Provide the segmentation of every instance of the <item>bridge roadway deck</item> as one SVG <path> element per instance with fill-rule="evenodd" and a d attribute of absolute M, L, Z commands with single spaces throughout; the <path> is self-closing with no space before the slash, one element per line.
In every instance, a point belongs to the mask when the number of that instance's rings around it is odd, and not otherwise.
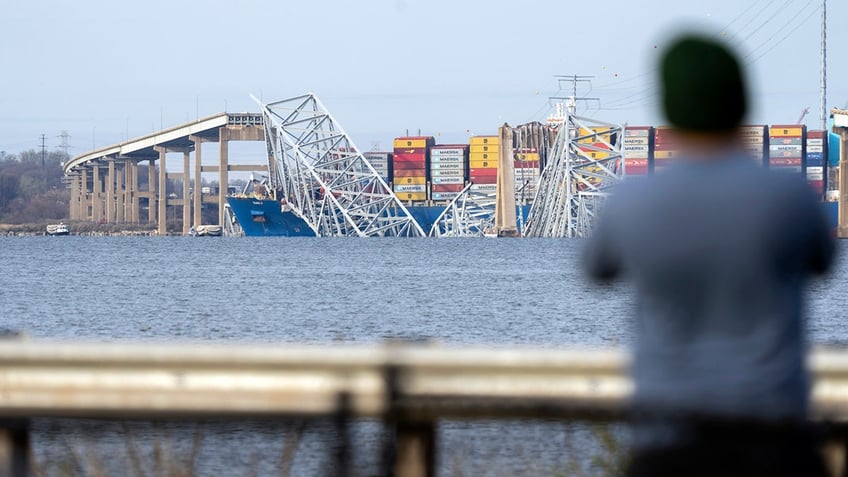
<path fill-rule="evenodd" d="M 191 189 L 192 179 L 198 190 L 203 173 L 217 173 L 219 184 L 227 185 L 230 171 L 268 171 L 268 164 L 249 165 L 243 164 L 229 165 L 228 141 L 264 141 L 263 117 L 257 113 L 229 113 L 225 112 L 84 153 L 69 160 L 62 166 L 71 189 L 70 214 L 71 220 L 87 220 L 103 223 L 141 223 L 141 200 L 146 201 L 148 212 L 145 222 L 155 224 L 160 234 L 169 233 L 168 208 L 176 206 L 182 209 L 182 233 L 187 234 L 192 226 L 202 225 L 201 204 L 210 201 Z M 201 150 L 204 142 L 218 142 L 219 156 L 215 164 L 203 165 Z M 166 168 L 166 156 L 170 153 L 182 153 L 182 172 L 168 174 Z M 217 194 L 218 224 L 222 224 L 227 191 L 227 187 L 220 187 Z M 146 190 L 139 190 L 138 168 L 143 161 L 148 165 L 148 184 Z M 182 180 L 182 190 L 177 192 L 179 203 L 167 191 L 168 178 Z M 193 176 L 190 166 L 193 152 Z"/>

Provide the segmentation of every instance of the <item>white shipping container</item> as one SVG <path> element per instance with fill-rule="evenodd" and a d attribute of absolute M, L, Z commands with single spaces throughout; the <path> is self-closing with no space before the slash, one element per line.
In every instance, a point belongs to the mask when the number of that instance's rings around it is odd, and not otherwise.
<path fill-rule="evenodd" d="M 759 136 L 744 136 L 740 138 L 740 142 L 744 144 L 756 144 L 760 145 L 764 144 L 764 140 L 763 137 Z"/>
<path fill-rule="evenodd" d="M 462 176 L 454 177 L 448 177 L 441 176 L 437 177 L 432 177 L 432 184 L 464 184 L 464 179 Z"/>
<path fill-rule="evenodd" d="M 496 193 L 497 184 L 475 184 L 471 186 L 470 190 L 483 193 Z"/>
<path fill-rule="evenodd" d="M 409 192 L 413 193 L 418 192 L 426 192 L 426 184 L 411 184 L 407 185 L 394 185 L 394 192 Z"/>
<path fill-rule="evenodd" d="M 650 129 L 625 129 L 625 142 L 628 137 L 650 137 Z"/>
<path fill-rule="evenodd" d="M 623 143 L 625 148 L 630 145 L 635 146 L 641 145 L 648 146 L 649 144 L 649 137 L 645 136 L 625 136 Z"/>
<path fill-rule="evenodd" d="M 773 144 L 769 146 L 769 150 L 773 152 L 796 152 L 800 154 L 802 150 L 802 145 L 775 145 Z"/>
<path fill-rule="evenodd" d="M 821 145 L 811 145 L 813 146 L 808 145 L 807 149 L 807 153 L 823 153 L 823 146 Z"/>
<path fill-rule="evenodd" d="M 774 137 L 770 138 L 770 145 L 795 145 L 799 146 L 802 145 L 802 139 L 799 135 L 798 137 Z"/>
<path fill-rule="evenodd" d="M 807 144 L 810 145 L 819 145 L 819 146 L 823 145 L 823 139 L 819 138 L 810 138 L 808 139 L 807 140 Z"/>
<path fill-rule="evenodd" d="M 465 173 L 463 170 L 431 170 L 431 176 L 436 177 L 464 177 Z"/>
<path fill-rule="evenodd" d="M 431 170 L 465 170 L 464 164 L 460 163 L 431 163 Z"/>
<path fill-rule="evenodd" d="M 432 157 L 437 156 L 464 156 L 464 149 L 437 149 L 431 148 L 430 152 Z"/>
<path fill-rule="evenodd" d="M 823 173 L 819 172 L 820 173 L 809 173 L 808 171 L 807 176 L 807 180 L 810 181 L 823 181 Z"/>
<path fill-rule="evenodd" d="M 452 200 L 461 194 L 458 192 L 432 192 L 432 200 Z"/>
<path fill-rule="evenodd" d="M 749 137 L 758 136 L 761 140 L 764 135 L 764 128 L 761 126 L 749 126 L 747 127 L 743 127 L 739 128 L 738 133 L 740 137 Z"/>
<path fill-rule="evenodd" d="M 431 156 L 431 163 L 465 163 L 464 156 Z"/>
<path fill-rule="evenodd" d="M 625 159 L 648 159 L 649 157 L 649 151 L 645 150 L 646 151 L 626 151 L 624 155 Z"/>

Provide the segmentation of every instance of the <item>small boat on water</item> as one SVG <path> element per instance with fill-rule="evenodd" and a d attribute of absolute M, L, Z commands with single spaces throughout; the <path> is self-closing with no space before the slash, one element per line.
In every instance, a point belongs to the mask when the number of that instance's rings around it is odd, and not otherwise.
<path fill-rule="evenodd" d="M 46 233 L 51 236 L 69 235 L 70 233 L 68 226 L 61 222 L 58 224 L 50 224 L 46 226 Z"/>
<path fill-rule="evenodd" d="M 221 236 L 223 231 L 222 227 L 218 225 L 198 225 L 200 226 L 190 228 L 189 235 L 198 237 L 207 236 L 212 236 L 214 237 Z"/>

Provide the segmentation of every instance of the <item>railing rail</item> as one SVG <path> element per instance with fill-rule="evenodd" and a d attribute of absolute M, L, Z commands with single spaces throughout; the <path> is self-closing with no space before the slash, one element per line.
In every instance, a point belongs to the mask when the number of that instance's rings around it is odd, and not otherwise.
<path fill-rule="evenodd" d="M 21 340 L 0 341 L 0 419 L 43 417 L 178 419 L 233 417 L 316 417 L 343 414 L 352 417 L 379 417 L 409 432 L 397 434 L 399 475 L 430 475 L 432 468 L 433 422 L 439 418 L 515 418 L 530 417 L 600 419 L 621 419 L 633 386 L 626 373 L 630 356 L 622 349 L 470 348 L 399 344 L 361 346 L 128 344 L 124 343 L 95 344 L 57 343 Z M 812 351 L 808 362 L 814 377 L 813 418 L 838 423 L 848 421 L 848 350 L 819 348 Z"/>

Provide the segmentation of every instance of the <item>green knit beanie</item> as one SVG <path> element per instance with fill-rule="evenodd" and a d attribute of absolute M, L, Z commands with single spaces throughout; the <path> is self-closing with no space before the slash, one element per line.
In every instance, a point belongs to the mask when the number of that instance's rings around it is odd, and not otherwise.
<path fill-rule="evenodd" d="M 683 130 L 706 132 L 727 132 L 734 129 L 740 125 L 747 111 L 747 94 L 742 69 L 735 55 L 726 47 L 717 41 L 699 36 L 686 35 L 675 40 L 661 58 L 661 81 L 664 112 L 671 125 Z"/>

